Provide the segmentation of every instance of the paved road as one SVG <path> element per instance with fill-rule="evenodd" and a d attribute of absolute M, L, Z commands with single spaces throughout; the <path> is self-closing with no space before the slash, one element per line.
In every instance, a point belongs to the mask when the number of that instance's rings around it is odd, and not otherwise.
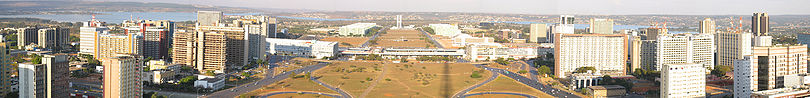
<path fill-rule="evenodd" d="M 495 68 L 491 68 L 483 66 L 481 66 L 488 70 L 495 72 L 497 72 L 503 75 L 518 81 L 519 82 L 524 84 L 541 91 L 552 96 L 559 98 L 579 98 L 579 96 L 577 96 L 571 93 L 567 92 L 554 88 L 549 85 L 544 85 L 540 83 L 539 82 L 525 77 L 513 72 L 510 72 L 506 70 Z M 475 66 L 479 66 L 481 65 L 477 65 Z"/>
<path fill-rule="evenodd" d="M 380 34 L 378 33 L 383 31 L 387 29 L 383 28 L 382 30 L 381 28 L 378 32 L 374 33 L 376 34 L 374 35 L 361 45 L 361 47 L 368 47 L 369 45 L 368 41 L 370 41 L 376 39 Z"/>
<path fill-rule="evenodd" d="M 168 98 L 196 98 L 200 96 L 202 96 L 201 95 L 190 93 L 185 93 L 177 92 L 167 91 L 151 90 L 145 89 L 142 91 L 147 92 L 157 92 L 158 95 L 162 95 L 167 97 Z"/>
<path fill-rule="evenodd" d="M 469 94 L 461 96 L 461 98 L 465 98 L 471 96 L 477 95 L 490 94 L 501 94 L 514 95 L 523 96 L 529 98 L 538 98 L 538 97 L 526 94 L 519 93 L 505 92 L 480 92 L 482 93 L 477 93 Z"/>
<path fill-rule="evenodd" d="M 532 61 L 523 60 L 519 61 L 524 65 L 523 68 L 523 70 L 525 70 L 529 71 L 530 77 L 533 80 L 538 81 L 537 75 L 539 75 L 538 71 L 536 70 L 538 69 L 533 66 L 535 64 L 531 63 L 530 62 Z"/>
<path fill-rule="evenodd" d="M 444 48 L 442 45 L 437 42 L 439 41 L 437 41 L 433 38 L 432 37 L 432 36 L 422 29 L 419 29 L 423 34 L 429 38 L 434 45 L 435 46 L 439 48 Z"/>
<path fill-rule="evenodd" d="M 461 91 L 460 91 L 453 95 L 454 98 L 458 98 L 463 97 L 463 95 L 474 89 L 479 87 L 489 82 L 491 82 L 491 81 L 496 79 L 499 75 L 498 73 L 491 71 L 489 71 L 493 74 L 488 79 L 480 83 L 467 88 Z"/>
<path fill-rule="evenodd" d="M 294 93 L 298 94 L 296 93 L 309 94 L 316 94 L 323 95 L 331 97 L 339 98 L 340 96 L 341 95 L 328 94 L 317 92 L 300 91 L 286 91 L 284 92 L 276 92 L 270 93 L 266 95 L 261 96 L 258 98 L 269 98 L 269 96 L 270 96 L 281 94 Z M 169 97 L 172 98 L 174 97 Z"/>
<path fill-rule="evenodd" d="M 317 83 L 325 87 L 334 91 L 338 92 L 342 97 L 337 97 L 340 98 L 353 98 L 352 96 L 345 91 L 339 88 L 337 88 L 322 82 L 317 79 L 313 78 L 310 79 Z"/>
<path fill-rule="evenodd" d="M 373 83 L 369 86 L 368 87 L 359 97 L 360 98 L 366 98 L 364 97 L 368 95 L 368 93 L 369 93 L 373 90 L 382 78 L 384 78 L 385 72 L 387 68 L 383 65 L 382 66 L 382 70 L 381 72 Z"/>
<path fill-rule="evenodd" d="M 325 64 L 327 63 L 320 63 L 315 65 L 309 66 L 303 68 L 285 72 L 281 74 L 274 76 L 271 74 L 265 74 L 268 75 L 264 78 L 256 82 L 244 84 L 230 89 L 222 90 L 217 92 L 211 93 L 211 94 L 207 96 L 203 96 L 203 97 L 210 98 L 232 98 L 244 93 L 246 93 L 260 88 L 265 85 L 269 85 L 276 82 L 284 79 L 289 78 L 289 74 L 292 74 L 289 72 L 301 73 L 316 70 L 322 68 L 327 65 Z"/>

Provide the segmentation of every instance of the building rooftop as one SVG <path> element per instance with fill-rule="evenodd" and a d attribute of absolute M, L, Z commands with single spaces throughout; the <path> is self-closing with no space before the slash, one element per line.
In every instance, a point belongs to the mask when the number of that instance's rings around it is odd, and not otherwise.
<path fill-rule="evenodd" d="M 625 87 L 617 85 L 601 85 L 599 86 L 589 86 L 588 88 L 596 90 L 610 90 L 621 89 L 625 89 Z"/>

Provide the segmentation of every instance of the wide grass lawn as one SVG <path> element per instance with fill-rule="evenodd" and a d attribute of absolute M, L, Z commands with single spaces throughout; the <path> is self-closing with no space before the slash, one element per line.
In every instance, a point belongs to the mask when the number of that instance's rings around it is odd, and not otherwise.
<path fill-rule="evenodd" d="M 501 74 L 498 78 L 488 83 L 469 92 L 468 94 L 484 92 L 508 92 L 521 93 L 531 95 L 533 95 L 540 98 L 553 98 L 553 96 L 547 94 L 535 89 L 521 83 L 517 82 L 517 81 L 502 75 Z M 504 94 L 484 94 L 487 96 L 499 96 Z M 507 97 L 509 96 L 504 96 Z"/>
<path fill-rule="evenodd" d="M 331 94 L 339 94 L 336 92 L 331 90 L 305 78 L 290 78 L 274 83 L 270 85 L 263 86 L 262 88 L 240 95 L 243 96 L 259 96 L 267 94 L 272 92 L 279 91 L 306 91 L 319 92 Z M 273 97 L 280 96 L 285 94 L 281 94 L 279 95 L 275 95 L 271 97 Z M 300 95 L 298 94 L 289 94 L 292 95 Z M 320 96 L 323 97 L 329 97 L 327 96 Z M 307 94 L 302 94 L 305 95 L 309 95 Z M 302 75 L 304 74 L 300 74 L 298 75 Z"/>
<path fill-rule="evenodd" d="M 431 64 L 392 64 L 386 65 L 386 70 L 384 80 L 371 91 L 367 97 L 389 97 L 404 98 L 411 97 L 434 98 L 445 98 L 451 96 L 459 91 L 477 83 L 485 79 L 485 77 L 492 74 L 487 71 L 482 71 L 483 69 L 477 68 L 470 64 L 452 64 L 435 63 Z M 469 77 L 475 71 L 481 71 L 482 77 L 475 78 Z"/>
<path fill-rule="evenodd" d="M 320 80 L 325 83 L 340 88 L 348 93 L 353 96 L 357 96 L 361 95 L 364 90 L 369 87 L 376 78 L 382 71 L 382 63 L 376 62 L 334 62 L 328 66 L 317 71 L 313 73 L 313 76 L 320 77 L 319 81 Z"/>

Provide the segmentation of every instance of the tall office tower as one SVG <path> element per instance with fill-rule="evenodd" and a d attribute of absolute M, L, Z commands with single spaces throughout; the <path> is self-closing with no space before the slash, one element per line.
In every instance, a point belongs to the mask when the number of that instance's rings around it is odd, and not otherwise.
<path fill-rule="evenodd" d="M 589 28 L 590 28 L 589 33 L 596 34 L 613 34 L 613 27 L 614 23 L 612 19 L 590 19 L 590 23 Z"/>
<path fill-rule="evenodd" d="M 103 67 L 104 65 L 103 74 L 103 98 L 140 98 L 143 93 L 143 88 L 141 79 L 141 71 L 142 71 L 139 59 L 134 56 L 130 55 L 117 55 L 115 56 L 107 57 L 101 60 Z"/>
<path fill-rule="evenodd" d="M 702 21 L 700 21 L 700 25 L 699 29 L 700 33 L 706 33 L 711 34 L 716 32 L 716 25 L 714 21 L 710 18 L 706 18 Z"/>
<path fill-rule="evenodd" d="M 197 14 L 197 22 L 199 26 L 216 26 L 217 24 L 222 22 L 223 17 L 223 13 L 219 11 L 198 11 Z"/>
<path fill-rule="evenodd" d="M 555 24 L 551 29 L 548 35 L 548 40 L 546 40 L 553 44 L 555 40 L 556 41 L 554 38 L 556 38 L 555 35 L 559 33 L 566 34 L 574 34 L 575 32 L 575 28 L 574 24 Z"/>
<path fill-rule="evenodd" d="M 560 18 L 560 24 L 575 24 L 575 20 L 574 22 L 575 19 L 573 15 L 561 15 Z"/>
<path fill-rule="evenodd" d="M 25 47 L 26 46 L 32 44 L 37 44 L 38 38 L 38 30 L 41 28 L 37 27 L 28 27 L 24 28 L 21 28 L 17 29 L 17 45 L 19 49 L 24 49 Z"/>
<path fill-rule="evenodd" d="M 142 48 L 143 38 L 142 36 L 134 33 L 129 33 L 125 35 L 113 34 L 103 34 L 98 36 L 96 42 L 94 54 L 93 56 L 97 59 L 101 60 L 107 58 L 115 57 L 119 54 L 129 54 L 137 56 L 142 56 L 143 54 Z"/>
<path fill-rule="evenodd" d="M 640 65 L 642 69 L 649 70 L 657 70 L 656 64 L 657 64 L 657 51 L 658 44 L 656 40 L 642 40 L 641 42 Z"/>
<path fill-rule="evenodd" d="M 54 55 L 45 55 L 42 57 L 41 64 L 25 63 L 19 64 L 19 72 L 20 76 L 19 81 L 19 94 L 21 98 L 69 98 L 69 86 L 68 82 L 69 76 L 69 65 L 68 56 L 64 54 L 56 54 Z"/>
<path fill-rule="evenodd" d="M 6 42 L 2 40 L 0 40 L 0 50 L 0 96 L 4 96 L 8 93 L 12 92 L 11 89 L 12 84 L 11 83 L 12 81 L 11 76 L 13 72 L 11 57 L 9 53 L 10 50 Z"/>
<path fill-rule="evenodd" d="M 678 34 L 674 35 L 670 35 L 660 36 L 657 41 L 658 42 L 657 47 L 656 65 L 656 69 L 660 71 L 662 66 L 668 64 L 676 64 L 687 63 L 702 64 L 705 68 L 712 69 L 714 68 L 715 51 L 714 42 L 714 36 L 711 34 L 698 34 L 694 35 L 690 34 Z"/>
<path fill-rule="evenodd" d="M 396 21 L 397 19 L 396 23 L 397 21 L 397 26 L 395 27 L 399 28 L 403 28 L 402 25 L 402 15 L 397 15 Z"/>
<path fill-rule="evenodd" d="M 705 76 L 706 70 L 703 64 L 685 63 L 678 63 L 674 64 L 666 64 L 662 67 L 665 68 L 661 70 L 661 80 L 662 78 L 661 87 L 661 98 L 700 98 L 705 97 L 705 90 L 706 86 L 705 82 Z"/>
<path fill-rule="evenodd" d="M 605 75 L 625 75 L 626 69 L 628 39 L 626 35 L 622 34 L 565 34 L 559 33 L 555 35 L 554 48 L 555 66 L 554 71 L 557 76 L 564 79 L 578 68 L 583 67 L 593 67 L 597 69 L 597 71 Z"/>
<path fill-rule="evenodd" d="M 38 30 L 38 46 L 49 49 L 65 49 L 69 48 L 69 42 L 68 38 L 69 34 L 69 30 L 64 28 L 44 28 Z"/>
<path fill-rule="evenodd" d="M 631 36 L 630 43 L 628 49 L 630 52 L 630 57 L 629 55 L 630 61 L 630 67 L 627 72 L 633 73 L 631 72 L 633 72 L 637 69 L 641 68 L 641 64 L 642 46 L 642 42 L 643 42 L 640 38 L 640 36 Z"/>
<path fill-rule="evenodd" d="M 172 50 L 172 54 L 171 58 L 173 62 L 173 63 L 180 64 L 187 66 L 195 66 L 196 49 L 197 45 L 196 36 L 196 31 L 178 30 L 176 31 L 173 38 Z"/>
<path fill-rule="evenodd" d="M 129 33 L 140 35 L 143 37 L 142 49 L 143 51 L 142 53 L 145 58 L 149 58 L 150 57 L 154 59 L 163 59 L 168 57 L 169 46 L 171 43 L 169 38 L 174 31 L 174 22 L 166 20 L 153 21 L 149 20 L 140 20 L 136 21 L 126 21 L 122 23 L 128 23 L 128 25 L 122 26 L 125 31 Z"/>
<path fill-rule="evenodd" d="M 758 72 L 756 69 L 758 69 L 755 62 L 756 56 L 747 55 L 742 58 L 743 59 L 738 59 L 734 61 L 733 68 L 734 77 L 733 78 L 734 82 L 733 87 L 733 94 L 735 98 L 750 98 L 751 94 L 755 91 L 757 91 L 757 78 L 753 78 L 756 77 Z"/>
<path fill-rule="evenodd" d="M 668 34 L 668 30 L 667 28 L 651 27 L 646 29 L 645 28 L 644 36 L 642 36 L 642 39 L 647 40 L 657 40 L 659 36 Z"/>
<path fill-rule="evenodd" d="M 227 69 L 238 68 L 243 66 L 247 63 L 249 42 L 247 40 L 248 38 L 244 28 L 238 27 L 224 27 L 202 26 L 198 26 L 196 31 L 198 32 L 198 41 L 201 41 L 203 43 L 198 43 L 198 46 L 202 46 L 204 48 L 197 48 L 198 53 L 206 52 L 204 55 L 218 55 L 217 53 L 213 53 L 209 54 L 208 52 L 219 51 L 224 50 L 225 59 L 224 66 L 219 66 L 213 67 L 217 73 L 224 73 Z M 205 62 L 197 61 L 198 70 L 207 70 L 210 69 L 199 65 L 209 66 L 208 65 L 200 64 Z M 226 49 L 218 49 L 221 43 L 225 43 Z M 209 59 L 207 58 L 196 58 L 198 60 Z M 208 45 L 213 45 L 209 49 Z M 220 40 L 224 38 L 224 41 Z M 216 58 L 210 58 L 213 59 L 218 59 Z"/>
<path fill-rule="evenodd" d="M 753 64 L 756 64 L 755 68 L 756 72 L 753 78 L 756 78 L 757 82 L 756 81 L 757 90 L 767 90 L 784 87 L 784 76 L 789 75 L 793 75 L 798 74 L 807 73 L 807 51 L 807 45 L 783 45 L 781 46 L 757 46 L 753 47 L 753 54 L 756 58 Z"/>
<path fill-rule="evenodd" d="M 248 48 L 247 55 L 248 53 L 248 58 L 252 60 L 262 59 L 266 56 L 264 52 L 265 50 L 263 47 L 265 46 L 264 39 L 269 37 L 268 36 L 267 34 L 272 34 L 271 31 L 272 27 L 273 28 L 269 22 L 272 20 L 269 16 L 242 16 L 240 20 L 235 20 L 236 24 L 240 24 L 236 26 L 239 27 L 244 27 L 246 33 L 247 32 L 248 34 L 247 39 L 248 45 L 247 43 Z"/>
<path fill-rule="evenodd" d="M 83 26 L 81 28 L 80 26 L 79 41 L 79 53 L 82 54 L 87 54 L 91 55 L 95 54 L 95 50 L 96 40 L 99 34 L 108 31 L 109 29 L 103 26 L 103 23 L 94 19 L 87 22 L 83 22 Z"/>
<path fill-rule="evenodd" d="M 720 32 L 716 33 L 717 57 L 717 64 L 725 66 L 733 66 L 735 60 L 742 59 L 744 55 L 751 55 L 752 51 L 751 49 L 752 43 L 751 38 L 752 40 L 752 34 L 743 32 Z"/>
<path fill-rule="evenodd" d="M 769 16 L 766 14 L 768 13 L 754 13 L 752 17 L 752 20 L 751 31 L 754 35 L 755 36 L 768 36 L 769 26 Z"/>
<path fill-rule="evenodd" d="M 536 43 L 542 43 L 546 42 L 548 30 L 549 29 L 547 25 L 545 24 L 531 24 L 530 27 L 530 35 L 529 42 Z"/>

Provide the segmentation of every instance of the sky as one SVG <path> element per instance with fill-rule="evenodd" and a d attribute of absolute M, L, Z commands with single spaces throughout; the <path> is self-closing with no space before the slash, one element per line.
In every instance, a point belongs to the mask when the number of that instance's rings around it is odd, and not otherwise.
<path fill-rule="evenodd" d="M 151 2 L 190 4 L 221 6 L 238 7 L 263 8 L 298 9 L 320 10 L 327 11 L 381 11 L 404 12 L 467 12 L 490 13 L 531 14 L 564 14 L 587 15 L 634 15 L 657 14 L 680 15 L 748 15 L 754 12 L 766 12 L 770 15 L 810 15 L 810 0 L 90 0 L 93 1 L 118 1 Z"/>

